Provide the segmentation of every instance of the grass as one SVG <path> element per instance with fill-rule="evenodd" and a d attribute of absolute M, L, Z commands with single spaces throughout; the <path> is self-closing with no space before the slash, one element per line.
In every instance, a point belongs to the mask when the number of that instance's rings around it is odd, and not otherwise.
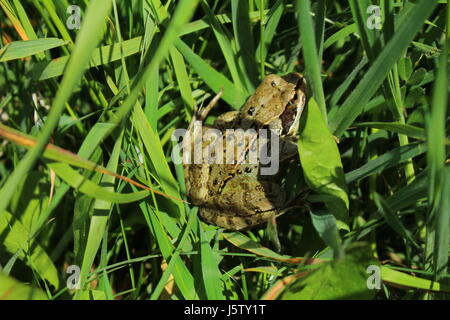
<path fill-rule="evenodd" d="M 390 0 L 244 1 L 177 1 L 141 0 L 125 1 L 34 1 L 0 0 L 0 299 L 231 299 L 449 299 L 450 180 L 448 123 L 448 72 L 450 4 L 443 0 L 395 1 Z M 182 167 L 170 160 L 174 144 L 170 137 L 176 128 L 187 128 L 196 106 L 204 105 L 223 87 L 223 98 L 206 121 L 210 123 L 222 112 L 240 108 L 266 74 L 304 73 L 308 81 L 308 103 L 299 135 L 299 158 L 282 171 L 280 179 L 291 197 L 301 190 L 307 190 L 304 209 L 294 209 L 277 219 L 277 229 L 272 225 L 240 233 L 227 231 L 200 221 L 197 208 L 187 202 Z M 69 30 L 66 23 L 70 4 L 81 6 L 81 29 Z M 369 5 L 381 6 L 381 29 L 368 29 Z M 319 290 L 325 284 L 330 290 Z"/>

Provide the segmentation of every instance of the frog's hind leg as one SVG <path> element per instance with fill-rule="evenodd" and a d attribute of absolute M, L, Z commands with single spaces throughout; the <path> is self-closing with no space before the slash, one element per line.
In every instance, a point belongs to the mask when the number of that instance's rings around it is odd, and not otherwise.
<path fill-rule="evenodd" d="M 230 230 L 237 231 L 246 229 L 262 224 L 266 222 L 271 218 L 275 216 L 273 211 L 265 213 L 261 213 L 250 216 L 238 216 L 232 212 L 228 212 L 220 210 L 213 208 L 209 208 L 205 207 L 200 209 L 200 215 L 203 220 L 210 224 L 214 225 Z"/>

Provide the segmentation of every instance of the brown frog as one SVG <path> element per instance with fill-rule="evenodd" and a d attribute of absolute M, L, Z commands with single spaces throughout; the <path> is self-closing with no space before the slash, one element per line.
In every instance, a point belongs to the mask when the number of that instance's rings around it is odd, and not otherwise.
<path fill-rule="evenodd" d="M 286 211 L 286 196 L 284 191 L 277 183 L 273 182 L 273 176 L 261 176 L 261 163 L 247 162 L 252 150 L 256 149 L 258 153 L 269 146 L 272 139 L 270 135 L 264 139 L 259 135 L 259 129 L 271 129 L 279 138 L 279 160 L 283 161 L 296 155 L 297 151 L 296 135 L 298 130 L 300 117 L 305 105 L 305 81 L 301 75 L 293 73 L 285 76 L 268 75 L 258 87 L 253 95 L 249 98 L 240 111 L 227 112 L 219 117 L 212 128 L 203 127 L 203 134 L 197 135 L 197 139 L 202 138 L 201 146 L 202 152 L 212 155 L 212 162 L 217 162 L 217 158 L 222 158 L 224 163 L 204 163 L 185 165 L 186 188 L 189 197 L 193 204 L 200 206 L 200 216 L 209 223 L 232 230 L 239 230 L 249 228 L 261 224 Z M 229 136 L 225 134 L 227 129 L 240 129 L 255 132 L 241 141 L 241 145 L 235 144 L 230 148 L 227 142 Z M 204 132 L 208 129 L 216 129 L 215 133 L 222 133 L 214 138 L 206 137 Z M 192 155 L 196 152 L 192 149 L 195 141 L 190 139 L 188 148 Z M 218 142 L 223 149 L 223 153 L 214 152 Z M 200 116 L 200 120 L 205 119 L 208 109 Z M 230 163 L 229 154 L 235 159 L 235 163 Z M 190 132 L 195 131 L 194 126 L 190 124 Z"/>

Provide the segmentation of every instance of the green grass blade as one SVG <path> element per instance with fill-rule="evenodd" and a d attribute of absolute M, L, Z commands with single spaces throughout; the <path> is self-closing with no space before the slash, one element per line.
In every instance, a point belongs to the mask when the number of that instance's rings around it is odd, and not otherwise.
<path fill-rule="evenodd" d="M 361 123 L 357 123 L 352 126 L 359 127 L 366 127 L 379 129 L 405 135 L 409 137 L 421 140 L 426 140 L 426 133 L 424 129 L 412 125 L 406 124 L 393 123 L 383 122 L 365 122 Z"/>
<path fill-rule="evenodd" d="M 303 54 L 305 62 L 306 74 L 309 84 L 312 88 L 312 93 L 318 104 L 322 116 L 326 123 L 328 122 L 327 111 L 321 76 L 321 62 L 319 59 L 319 54 L 316 43 L 316 39 L 312 20 L 310 14 L 310 0 L 298 0 L 297 2 L 298 26 L 300 31 L 301 41 L 303 48 Z"/>
<path fill-rule="evenodd" d="M 0 198 L 2 198 L 0 205 L 0 213 L 4 211 L 10 200 L 18 183 L 25 175 L 35 163 L 43 151 L 54 129 L 57 125 L 61 114 L 65 106 L 73 91 L 78 84 L 87 66 L 90 57 L 94 49 L 102 36 L 100 30 L 104 30 L 104 22 L 111 6 L 111 1 L 94 0 L 92 1 L 83 23 L 83 26 L 79 33 L 77 40 L 77 44 L 74 49 L 64 77 L 62 81 L 43 129 L 38 138 L 38 142 L 35 147 L 28 152 L 18 165 L 0 191 Z M 97 30 L 97 32 L 92 32 L 92 30 Z"/>
<path fill-rule="evenodd" d="M 258 75 L 256 57 L 254 43 L 254 38 L 252 32 L 252 28 L 249 16 L 249 1 L 231 0 L 232 22 L 235 40 L 236 51 L 239 52 L 239 63 L 241 74 L 241 78 L 245 80 L 244 82 L 248 92 L 253 92 L 258 81 Z"/>
<path fill-rule="evenodd" d="M 416 248 L 420 248 L 418 244 L 417 244 L 409 230 L 406 228 L 398 216 L 394 212 L 384 199 L 377 193 L 374 194 L 374 199 L 377 206 L 378 210 L 391 228 L 394 230 L 405 239 L 409 240 Z"/>
<path fill-rule="evenodd" d="M 330 121 L 330 127 L 336 136 L 340 137 L 343 133 L 359 115 L 367 103 L 379 88 L 389 73 L 391 69 L 403 54 L 422 26 L 424 22 L 432 12 L 437 4 L 436 0 L 419 0 L 407 15 L 408 19 L 404 19 L 402 24 L 398 26 L 397 31 L 391 40 L 385 46 L 362 79 L 354 90 L 341 106 L 339 111 Z"/>
<path fill-rule="evenodd" d="M 29 241 L 30 235 L 26 227 L 10 213 L 5 210 L 0 217 L 0 237 L 3 247 L 12 255 L 16 254 L 19 250 L 18 258 L 34 270 L 35 270 L 38 275 L 47 281 L 56 288 L 59 288 L 59 279 L 58 272 L 52 260 L 42 247 L 34 241 L 33 242 Z"/>
<path fill-rule="evenodd" d="M 206 2 L 202 2 L 202 6 L 207 16 L 208 20 L 220 47 L 223 55 L 227 63 L 228 69 L 231 75 L 231 77 L 236 86 L 240 88 L 245 88 L 242 77 L 241 76 L 242 70 L 239 70 L 238 60 L 237 62 L 236 58 L 236 53 L 231 43 L 230 38 L 229 32 L 227 32 L 225 28 L 211 10 L 209 6 Z"/>
<path fill-rule="evenodd" d="M 411 143 L 411 144 L 397 148 L 386 153 L 382 155 L 375 159 L 368 162 L 359 168 L 345 174 L 347 183 L 351 183 L 372 175 L 383 171 L 394 166 L 405 162 L 409 159 L 417 156 L 426 152 L 426 148 L 425 144 Z"/>
<path fill-rule="evenodd" d="M 182 53 L 184 57 L 201 77 L 205 82 L 214 92 L 218 92 L 222 88 L 224 89 L 223 98 L 226 102 L 230 104 L 233 108 L 238 109 L 245 103 L 247 96 L 243 91 L 231 82 L 223 75 L 212 67 L 199 56 L 192 51 L 182 40 L 176 40 L 176 48 Z"/>
<path fill-rule="evenodd" d="M 447 25 L 447 37 L 444 47 L 444 52 L 441 56 L 433 91 L 431 113 L 426 121 L 428 150 L 427 157 L 429 172 L 429 201 L 428 224 L 427 229 L 428 237 L 434 237 L 433 241 L 427 242 L 427 256 L 433 254 L 433 270 L 436 278 L 440 279 L 447 274 L 449 257 L 449 235 L 450 237 L 449 211 L 450 201 L 449 176 L 445 171 L 445 164 L 447 155 L 446 148 L 444 143 L 446 138 L 446 124 L 448 108 L 448 50 L 450 47 L 450 25 Z M 448 24 L 450 20 L 450 10 L 447 3 Z"/>
<path fill-rule="evenodd" d="M 89 62 L 89 68 L 107 64 L 121 59 L 121 57 L 127 57 L 139 52 L 142 44 L 142 37 L 138 37 L 125 41 L 122 43 L 123 51 L 119 43 L 115 43 L 111 45 L 108 45 L 97 48 L 93 51 L 92 56 Z M 35 65 L 32 70 L 31 73 L 34 80 L 44 80 L 60 76 L 64 73 L 70 58 L 69 56 L 63 56 L 52 60 L 40 62 Z"/>
<path fill-rule="evenodd" d="M 200 254 L 202 273 L 203 282 L 208 300 L 224 300 L 225 298 L 223 294 L 223 285 L 221 279 L 222 275 L 219 269 L 218 265 L 218 257 L 214 253 L 211 247 L 206 238 L 203 228 L 199 224 L 198 230 L 198 234 L 200 242 Z"/>
<path fill-rule="evenodd" d="M 23 58 L 32 56 L 54 48 L 56 48 L 67 44 L 67 42 L 63 40 L 55 38 L 44 38 L 46 39 L 41 39 L 22 41 L 15 41 L 7 44 L 4 48 L 0 49 L 0 62 L 4 62 Z"/>

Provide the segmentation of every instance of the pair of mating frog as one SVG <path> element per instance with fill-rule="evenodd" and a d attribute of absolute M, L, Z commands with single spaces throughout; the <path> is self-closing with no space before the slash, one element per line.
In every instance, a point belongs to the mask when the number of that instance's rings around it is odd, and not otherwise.
<path fill-rule="evenodd" d="M 282 187 L 275 181 L 273 176 L 261 176 L 261 163 L 249 164 L 242 160 L 248 158 L 248 152 L 253 147 L 254 139 L 249 139 L 243 149 L 243 157 L 239 155 L 235 164 L 227 164 L 226 160 L 222 164 L 214 163 L 188 164 L 184 165 L 184 170 L 187 194 L 191 202 L 200 207 L 200 216 L 208 223 L 232 230 L 248 229 L 266 222 L 283 213 L 289 209 L 286 203 L 286 194 Z M 215 122 L 213 128 L 223 131 L 227 129 L 253 129 L 257 131 L 264 128 L 269 129 L 279 135 L 279 159 L 281 163 L 298 155 L 297 146 L 297 136 L 301 114 L 304 108 L 306 99 L 306 84 L 304 79 L 300 74 L 292 73 L 284 76 L 268 75 L 262 82 L 239 111 L 226 112 L 218 117 Z M 189 126 L 188 132 L 193 133 L 193 121 L 203 121 L 211 107 L 206 107 L 203 113 L 198 112 Z M 194 141 L 185 139 L 184 143 L 189 143 L 184 150 L 194 154 Z M 202 139 L 201 144 L 203 150 L 211 146 L 211 139 Z M 227 140 L 224 134 L 222 139 Z"/>

